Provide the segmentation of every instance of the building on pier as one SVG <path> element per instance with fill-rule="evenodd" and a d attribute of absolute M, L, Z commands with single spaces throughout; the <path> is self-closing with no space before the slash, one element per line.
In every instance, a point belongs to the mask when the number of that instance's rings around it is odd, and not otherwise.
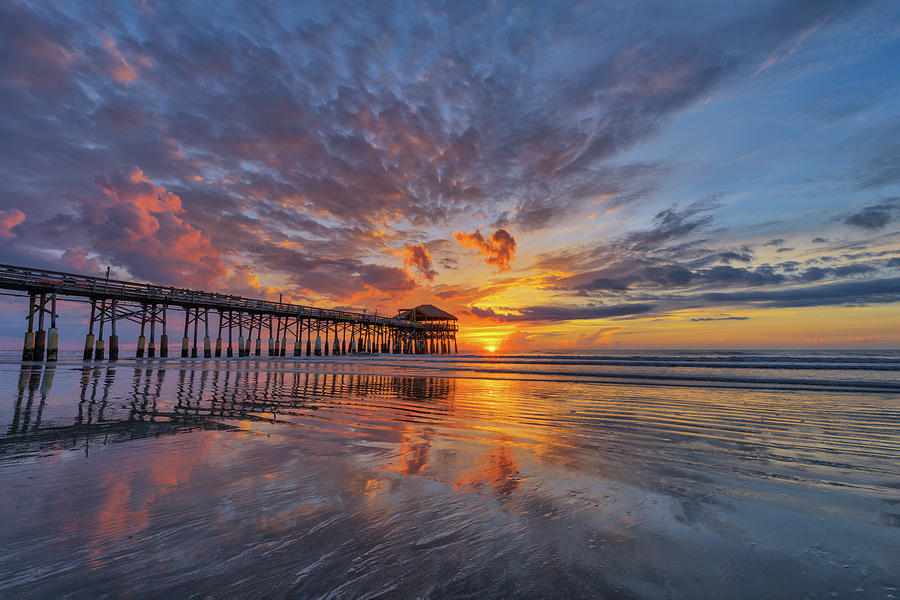
<path fill-rule="evenodd" d="M 293 340 L 293 356 L 394 353 L 398 354 L 443 353 L 456 352 L 457 323 L 454 316 L 431 305 L 402 310 L 395 318 L 255 299 L 217 293 L 162 286 L 0 264 L 0 288 L 22 293 L 28 297 L 27 327 L 22 356 L 23 361 L 56 361 L 58 349 L 57 301 L 76 301 L 90 303 L 90 311 L 83 355 L 85 360 L 116 360 L 119 355 L 118 323 L 129 321 L 139 324 L 135 356 L 139 358 L 168 357 L 169 348 L 168 315 L 173 311 L 184 314 L 181 357 L 263 356 L 263 339 L 267 340 L 268 356 L 288 355 L 289 340 Z M 104 331 L 109 331 L 108 346 L 104 344 Z M 45 331 L 45 320 L 49 321 L 50 329 Z"/>
<path fill-rule="evenodd" d="M 401 309 L 395 319 L 420 324 L 427 325 L 421 332 L 421 338 L 419 342 L 422 348 L 422 353 L 441 354 L 458 353 L 455 336 L 457 317 L 430 304 L 424 304 L 411 309 Z"/>

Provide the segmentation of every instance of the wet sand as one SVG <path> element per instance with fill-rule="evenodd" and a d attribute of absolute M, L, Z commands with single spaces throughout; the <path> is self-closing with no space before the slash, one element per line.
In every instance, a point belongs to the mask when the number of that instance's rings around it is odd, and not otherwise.
<path fill-rule="evenodd" d="M 68 356 L 57 365 L 20 365 L 11 354 L 0 358 L 0 509 L 0 598 L 375 598 L 418 597 L 481 598 L 896 598 L 900 584 L 900 400 L 891 361 L 870 373 L 836 364 L 812 373 L 791 371 L 750 384 L 758 365 L 663 364 L 599 366 L 586 378 L 584 365 L 549 366 L 552 359 L 501 362 L 475 357 L 135 361 L 92 365 Z M 850 382 L 822 390 L 807 382 Z"/>

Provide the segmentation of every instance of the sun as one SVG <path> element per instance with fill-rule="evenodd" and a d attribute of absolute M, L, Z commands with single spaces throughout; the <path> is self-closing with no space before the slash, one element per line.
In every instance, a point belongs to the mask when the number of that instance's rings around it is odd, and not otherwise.
<path fill-rule="evenodd" d="M 496 347 L 492 346 L 486 346 L 485 349 L 486 350 L 489 352 L 494 352 L 496 351 Z"/>

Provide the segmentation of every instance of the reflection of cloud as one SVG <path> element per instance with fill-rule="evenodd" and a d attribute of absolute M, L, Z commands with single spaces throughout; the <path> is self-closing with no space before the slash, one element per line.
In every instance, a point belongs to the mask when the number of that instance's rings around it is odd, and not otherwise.
<path fill-rule="evenodd" d="M 511 269 L 511 263 L 515 256 L 516 246 L 516 240 L 504 229 L 498 229 L 485 240 L 479 229 L 470 234 L 461 231 L 455 232 L 454 237 L 463 248 L 475 248 L 482 254 L 485 263 L 497 267 L 499 273 Z"/>
<path fill-rule="evenodd" d="M 399 451 L 399 465 L 388 466 L 386 470 L 391 471 L 395 471 L 405 476 L 418 475 L 424 471 L 428 464 L 431 445 L 431 439 L 427 434 L 423 435 L 418 440 L 418 435 L 414 429 L 408 427 L 403 435 Z"/>
<path fill-rule="evenodd" d="M 517 476 L 520 471 L 509 446 L 500 444 L 485 456 L 481 465 L 471 472 L 460 477 L 455 484 L 456 489 L 468 487 L 479 488 L 485 486 L 492 488 L 499 496 L 507 496 L 519 487 L 520 481 Z"/>

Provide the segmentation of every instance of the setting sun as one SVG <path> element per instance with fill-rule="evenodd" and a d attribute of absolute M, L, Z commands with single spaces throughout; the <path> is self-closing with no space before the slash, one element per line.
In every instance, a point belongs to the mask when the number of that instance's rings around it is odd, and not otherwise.
<path fill-rule="evenodd" d="M 492 346 L 486 346 L 485 349 L 489 352 L 494 352 L 496 351 L 496 347 Z"/>

